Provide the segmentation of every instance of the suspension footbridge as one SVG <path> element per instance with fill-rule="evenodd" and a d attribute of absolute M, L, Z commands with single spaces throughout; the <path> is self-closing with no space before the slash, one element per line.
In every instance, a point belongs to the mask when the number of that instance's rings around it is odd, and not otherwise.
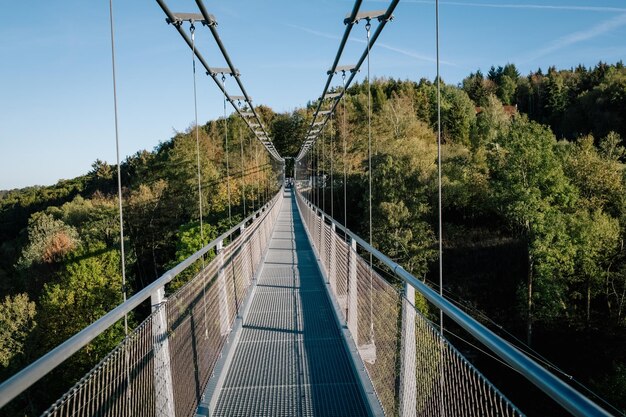
<path fill-rule="evenodd" d="M 568 412 L 576 416 L 609 415 L 605 410 L 566 384 L 520 350 L 509 344 L 378 250 L 368 241 L 353 233 L 316 204 L 310 187 L 320 179 L 313 172 L 310 152 L 356 74 L 369 57 L 370 50 L 388 22 L 398 1 L 391 1 L 386 11 L 362 12 L 358 0 L 344 22 L 346 29 L 300 152 L 296 158 L 295 183 L 287 182 L 283 170 L 276 179 L 277 192 L 265 205 L 79 333 L 0 385 L 0 407 L 6 405 L 84 346 L 148 301 L 152 312 L 128 334 L 118 346 L 42 414 L 46 416 L 404 416 L 520 416 L 524 413 L 444 337 L 441 325 L 432 322 L 429 313 L 418 308 L 415 297 L 424 298 L 450 322 L 466 331 L 502 362 L 519 373 Z M 157 0 L 167 19 L 191 49 L 195 67 L 196 58 L 224 94 L 224 107 L 229 102 L 282 170 L 285 162 L 274 146 L 217 33 L 215 19 L 198 0 L 199 13 L 172 13 L 162 0 Z M 227 68 L 211 67 L 197 49 L 194 40 L 195 23 L 209 28 L 226 60 Z M 352 26 L 365 19 L 368 43 L 356 65 L 338 65 Z M 199 264 L 198 272 L 183 287 L 170 294 L 165 289 L 171 281 Z M 225 87 L 225 74 L 234 77 L 242 95 L 229 95 Z M 334 75 L 342 74 L 342 88 L 330 89 Z M 378 24 L 370 35 L 371 22 Z"/>

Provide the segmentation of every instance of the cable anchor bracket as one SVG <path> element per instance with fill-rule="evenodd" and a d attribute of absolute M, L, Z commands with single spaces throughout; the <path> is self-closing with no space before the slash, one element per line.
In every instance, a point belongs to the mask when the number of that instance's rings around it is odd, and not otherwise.
<path fill-rule="evenodd" d="M 353 73 L 359 71 L 356 69 L 356 65 L 340 65 L 333 68 L 332 68 L 327 71 L 327 75 L 336 74 L 340 72 L 342 72 L 345 76 L 345 73 L 349 71 L 349 72 Z"/>
<path fill-rule="evenodd" d="M 207 21 L 202 14 L 196 13 L 173 13 L 173 19 L 168 17 L 165 19 L 168 24 L 172 24 L 175 26 L 180 27 L 183 22 L 190 22 L 193 26 L 194 22 L 199 22 L 206 26 L 217 26 L 217 22 L 214 16 L 209 14 L 208 16 L 209 20 Z"/>
<path fill-rule="evenodd" d="M 389 21 L 393 19 L 393 15 L 389 15 L 387 18 L 387 10 L 378 10 L 374 11 L 369 11 L 361 12 L 357 13 L 355 17 L 352 20 L 350 15 L 348 14 L 344 20 L 344 24 L 358 24 L 362 20 L 366 19 L 368 22 L 373 19 L 377 19 L 380 22 L 385 21 Z"/>
<path fill-rule="evenodd" d="M 215 76 L 219 74 L 220 74 L 224 77 L 225 74 L 228 74 L 232 76 L 239 76 L 241 75 L 238 69 L 234 68 L 234 73 L 230 68 L 226 68 L 210 67 L 208 71 L 207 70 L 207 75 L 211 76 Z"/>

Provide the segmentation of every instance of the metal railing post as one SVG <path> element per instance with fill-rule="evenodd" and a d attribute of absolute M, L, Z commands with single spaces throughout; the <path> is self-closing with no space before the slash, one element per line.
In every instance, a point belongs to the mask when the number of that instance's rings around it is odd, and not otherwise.
<path fill-rule="evenodd" d="M 336 284 L 336 263 L 336 227 L 333 221 L 331 224 L 330 256 L 329 257 L 329 272 L 328 274 L 330 287 L 335 297 L 337 297 Z"/>
<path fill-rule="evenodd" d="M 156 312 L 152 324 L 154 363 L 155 410 L 157 417 L 175 417 L 174 399 L 171 369 L 169 344 L 167 327 L 167 312 L 164 305 L 165 299 L 164 287 L 159 287 L 151 296 L 152 313 Z"/>
<path fill-rule="evenodd" d="M 220 330 L 222 335 L 226 335 L 230 331 L 229 320 L 229 312 L 228 295 L 225 270 L 223 248 L 223 240 L 220 240 L 217 244 L 216 249 L 217 255 L 219 258 L 220 267 L 218 273 L 218 278 L 217 282 L 218 286 L 218 292 L 220 324 Z"/>
<path fill-rule="evenodd" d="M 326 249 L 325 228 L 325 216 L 323 212 L 320 212 L 320 218 L 319 237 L 320 241 L 319 248 L 319 257 L 323 267 L 324 267 L 326 274 L 328 274 L 328 266 L 326 262 L 326 255 L 327 247 Z"/>
<path fill-rule="evenodd" d="M 402 324 L 401 347 L 401 367 L 400 378 L 399 401 L 399 415 L 402 417 L 416 417 L 416 327 L 415 296 L 415 289 L 409 284 L 405 282 L 405 298 L 402 302 Z"/>
<path fill-rule="evenodd" d="M 347 303 L 348 304 L 347 311 L 347 324 L 356 345 L 358 346 L 358 303 L 357 298 L 358 294 L 357 275 L 357 263 L 356 240 L 350 238 L 349 263 L 349 269 Z"/>
<path fill-rule="evenodd" d="M 252 266 L 253 265 L 247 263 L 243 256 L 242 257 L 242 273 L 247 286 L 251 281 L 252 274 L 250 270 L 249 270 Z M 242 224 L 240 228 L 240 235 L 243 239 L 244 234 L 246 229 L 245 224 Z M 249 241 L 245 240 L 244 241 L 241 246 L 249 245 Z"/>
<path fill-rule="evenodd" d="M 257 244 L 255 250 L 255 259 L 260 259 L 262 252 L 262 234 L 258 232 L 257 233 L 256 238 L 255 240 Z"/>
<path fill-rule="evenodd" d="M 324 220 L 323 213 L 323 212 L 316 210 L 316 214 L 319 218 L 315 218 L 319 225 L 317 236 L 318 236 L 318 254 L 321 260 L 323 255 L 322 254 L 323 243 L 322 236 L 322 228 Z"/>

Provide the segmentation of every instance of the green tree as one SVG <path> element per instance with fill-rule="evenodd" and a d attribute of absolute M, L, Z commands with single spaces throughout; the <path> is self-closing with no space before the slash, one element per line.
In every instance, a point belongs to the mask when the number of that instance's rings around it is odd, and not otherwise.
<path fill-rule="evenodd" d="M 204 241 L 201 237 L 199 222 L 191 222 L 180 227 L 176 235 L 177 237 L 175 258 L 168 264 L 167 268 L 172 268 L 192 255 L 217 237 L 217 228 L 209 224 L 204 224 L 203 229 Z M 182 286 L 192 278 L 201 270 L 202 262 L 199 261 L 187 268 L 172 281 L 169 287 L 169 291 L 173 292 Z M 205 258 L 203 262 L 210 262 L 215 255 L 212 249 Z"/>
<path fill-rule="evenodd" d="M 479 69 L 476 73 L 472 73 L 462 81 L 462 89 L 465 91 L 476 106 L 484 106 L 486 103 L 487 97 L 495 92 L 493 87 L 494 83 L 490 80 L 484 78 L 484 76 Z"/>
<path fill-rule="evenodd" d="M 430 124 L 431 116 L 431 100 L 433 96 L 431 93 L 433 86 L 431 82 L 423 78 L 419 83 L 415 89 L 414 98 L 414 103 L 415 109 L 418 119 L 424 123 Z"/>
<path fill-rule="evenodd" d="M 281 155 L 295 155 L 298 153 L 301 143 L 307 132 L 310 123 L 310 119 L 304 110 L 296 110 L 290 113 L 278 114 L 274 117 L 271 128 L 272 135 L 274 144 Z"/>
<path fill-rule="evenodd" d="M 562 214 L 572 207 L 576 199 L 576 193 L 566 177 L 554 149 L 556 141 L 552 133 L 544 127 L 523 117 L 515 117 L 512 122 L 510 129 L 496 138 L 494 149 L 490 152 L 488 160 L 490 166 L 494 208 L 505 218 L 516 234 L 526 242 L 528 253 L 528 272 L 526 290 L 527 339 L 531 343 L 533 323 L 537 317 L 553 315 L 562 297 L 558 278 L 572 270 L 574 250 L 567 236 L 565 219 Z"/>
<path fill-rule="evenodd" d="M 507 75 L 503 75 L 497 89 L 497 94 L 503 104 L 508 105 L 514 104 L 517 86 L 517 80 Z"/>
<path fill-rule="evenodd" d="M 92 243 L 103 242 L 108 246 L 112 246 L 119 243 L 119 217 L 116 198 L 108 198 L 99 193 L 95 193 L 91 199 L 86 199 L 81 196 L 77 196 L 74 200 L 66 203 L 59 207 L 49 207 L 45 212 L 62 221 L 76 230 L 80 236 L 81 241 L 88 244 Z"/>
<path fill-rule="evenodd" d="M 116 166 L 112 166 L 105 162 L 98 159 L 91 165 L 92 169 L 88 174 L 90 180 L 88 186 L 90 190 L 94 191 L 98 190 L 104 193 L 109 193 L 113 191 L 116 183 Z"/>
<path fill-rule="evenodd" d="M 125 227 L 129 240 L 133 243 L 131 248 L 137 261 L 135 265 L 138 289 L 142 288 L 158 277 L 163 272 L 163 265 L 172 258 L 174 243 L 173 237 L 179 225 L 186 220 L 179 205 L 181 201 L 175 198 L 167 198 L 173 192 L 167 193 L 169 185 L 166 181 L 160 180 L 150 185 L 140 185 L 138 189 L 131 191 L 126 199 L 125 222 Z"/>
<path fill-rule="evenodd" d="M 65 224 L 63 221 L 54 219 L 51 215 L 39 212 L 32 215 L 29 221 L 28 232 L 28 244 L 24 249 L 18 263 L 19 268 L 28 268 L 34 263 L 51 263 L 60 261 L 80 244 L 78 234 L 74 228 Z"/>
<path fill-rule="evenodd" d="M 35 325 L 35 303 L 29 300 L 28 295 L 24 293 L 13 296 L 6 295 L 2 303 L 0 303 L 0 367 L 7 368 L 18 357 L 24 354 L 26 341 Z"/>
<path fill-rule="evenodd" d="M 410 99 L 393 94 L 393 98 L 385 103 L 381 112 L 375 116 L 376 136 L 386 138 L 372 161 L 372 199 L 373 205 L 372 209 L 374 245 L 416 276 L 425 276 L 430 262 L 435 258 L 433 230 L 427 220 L 430 213 L 428 186 L 434 173 L 433 161 L 436 155 L 435 141 L 431 130 L 417 119 Z M 424 298 L 416 295 L 416 306 L 426 314 L 429 309 Z M 361 227 L 366 230 L 367 211 L 362 192 L 360 201 L 363 215 L 360 220 L 365 220 Z M 362 175 L 358 189 L 365 188 L 367 175 Z"/>
<path fill-rule="evenodd" d="M 623 171 L 623 166 L 618 159 L 622 153 L 616 142 L 615 136 L 609 136 L 601 142 L 600 151 L 594 144 L 594 137 L 586 136 L 579 139 L 573 144 L 569 144 L 564 161 L 564 169 L 566 174 L 579 190 L 582 198 L 581 203 L 591 211 L 601 210 L 606 211 L 616 217 L 620 216 L 623 204 L 625 190 L 622 179 Z"/>
<path fill-rule="evenodd" d="M 569 92 L 564 80 L 564 76 L 553 68 L 551 68 L 543 88 L 545 122 L 548 122 L 556 134 L 561 137 L 564 133 L 564 129 L 562 122 L 569 103 Z"/>
<path fill-rule="evenodd" d="M 605 70 L 604 74 L 597 76 L 598 82 L 592 89 L 581 93 L 579 98 L 582 109 L 588 116 L 591 126 L 589 126 L 595 137 L 602 137 L 607 135 L 610 131 L 614 131 L 623 137 L 626 137 L 626 117 L 623 112 L 626 107 L 626 68 L 621 68 L 610 67 Z"/>
<path fill-rule="evenodd" d="M 467 146 L 470 144 L 470 133 L 475 122 L 476 114 L 476 109 L 474 104 L 467 94 L 462 90 L 453 86 L 447 85 L 443 85 L 441 89 L 441 116 L 443 137 L 446 142 L 458 143 Z M 437 122 L 436 89 L 431 89 L 431 125 L 435 127 Z"/>
<path fill-rule="evenodd" d="M 461 145 L 452 144 L 445 146 L 442 150 L 443 198 L 442 202 L 446 217 L 459 215 L 464 219 L 479 218 L 489 211 L 489 194 L 490 190 L 489 177 L 489 171 L 486 159 L 486 152 L 484 148 L 479 148 L 471 150 Z M 437 195 L 436 189 L 432 186 L 431 196 Z"/>
<path fill-rule="evenodd" d="M 373 182 L 376 186 L 373 198 L 374 203 L 373 212 L 374 222 L 373 226 L 376 246 L 393 259 L 415 275 L 420 276 L 424 275 L 428 269 L 428 262 L 434 258 L 434 233 L 425 218 L 429 212 L 426 191 L 421 172 L 410 165 L 410 159 L 406 157 L 393 157 L 389 155 L 378 155 L 373 162 Z"/>
<path fill-rule="evenodd" d="M 97 320 L 122 302 L 122 284 L 119 251 L 106 248 L 102 243 L 83 249 L 72 256 L 58 273 L 56 282 L 45 284 L 42 295 L 38 301 L 37 327 L 33 333 L 34 341 L 32 348 L 34 356 L 39 356 L 49 351 Z M 71 384 L 75 383 L 118 344 L 124 337 L 123 321 L 119 321 L 67 360 L 62 367 L 57 368 L 44 378 L 48 388 L 45 392 L 37 392 L 35 401 L 41 406 L 49 404 L 65 392 Z"/>
<path fill-rule="evenodd" d="M 618 250 L 620 235 L 619 222 L 598 209 L 592 212 L 580 210 L 571 217 L 571 234 L 576 248 L 575 260 L 576 264 L 576 273 L 571 278 L 575 287 L 572 299 L 572 303 L 581 298 L 585 300 L 585 321 L 588 326 L 591 319 L 591 303 L 593 298 L 603 292 L 603 285 L 606 281 L 607 267 Z"/>
<path fill-rule="evenodd" d="M 189 219 L 198 217 L 198 153 L 195 132 L 195 127 L 190 127 L 186 133 L 177 134 L 172 140 L 171 146 L 167 151 L 167 157 L 163 171 L 165 175 L 160 179 L 166 181 L 168 185 L 164 195 L 168 204 L 168 208 L 175 217 L 179 217 L 183 219 L 176 227 Z M 218 180 L 223 178 L 220 172 L 220 167 L 225 159 L 222 143 L 223 139 L 223 119 L 220 123 L 211 123 L 205 128 L 199 128 L 199 144 L 200 174 L 203 186 L 203 215 L 212 210 L 220 210 L 223 206 L 225 198 L 220 189 Z"/>
<path fill-rule="evenodd" d="M 506 105 L 511 105 L 514 101 L 519 77 L 519 73 L 514 64 L 509 63 L 502 67 L 495 68 L 493 65 L 488 74 L 488 79 L 495 84 L 496 88 L 495 92 L 502 103 Z"/>
<path fill-rule="evenodd" d="M 601 140 L 599 145 L 600 151 L 603 156 L 609 160 L 620 161 L 626 154 L 626 148 L 621 144 L 622 140 L 620 137 L 620 135 L 612 131 L 606 137 Z"/>
<path fill-rule="evenodd" d="M 504 133 L 509 129 L 511 117 L 505 113 L 502 103 L 498 99 L 495 95 L 490 95 L 486 98 L 486 102 L 481 111 L 477 116 L 474 132 L 472 136 L 472 145 L 475 150 L 486 144 L 492 144 L 497 136 Z"/>
<path fill-rule="evenodd" d="M 57 282 L 45 284 L 42 296 L 39 301 L 40 309 L 38 317 L 39 325 L 40 342 L 46 351 L 66 340 L 104 315 L 122 302 L 122 284 L 119 251 L 109 249 L 100 243 L 78 253 L 67 262 L 59 273 Z M 84 370 L 95 363 L 116 346 L 123 337 L 123 325 L 118 323 L 100 336 L 73 357 L 73 366 L 68 367 L 69 372 L 78 372 L 75 367 L 80 366 Z"/>

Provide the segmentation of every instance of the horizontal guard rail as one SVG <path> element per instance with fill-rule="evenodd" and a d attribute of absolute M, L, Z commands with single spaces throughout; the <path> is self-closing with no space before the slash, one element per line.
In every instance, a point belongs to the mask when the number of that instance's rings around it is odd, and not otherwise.
<path fill-rule="evenodd" d="M 102 317 L 7 380 L 0 385 L 0 408 L 1 408 L 90 342 L 150 297 L 156 291 L 167 284 L 190 265 L 199 259 L 210 250 L 215 248 L 217 244 L 240 230 L 244 226 L 258 217 L 258 221 L 262 221 L 269 213 L 271 208 L 282 194 L 282 187 L 275 197 L 261 208 L 179 264 L 165 273 L 156 280 Z"/>
<path fill-rule="evenodd" d="M 430 302 L 442 311 L 447 316 L 487 347 L 505 362 L 539 388 L 574 416 L 584 417 L 591 416 L 612 416 L 595 403 L 548 371 L 539 364 L 484 326 L 409 273 L 405 269 L 329 216 L 321 209 L 304 198 L 297 189 L 297 197 L 302 199 L 311 208 L 352 239 L 382 263 L 394 271 L 397 276 L 412 286 Z"/>

